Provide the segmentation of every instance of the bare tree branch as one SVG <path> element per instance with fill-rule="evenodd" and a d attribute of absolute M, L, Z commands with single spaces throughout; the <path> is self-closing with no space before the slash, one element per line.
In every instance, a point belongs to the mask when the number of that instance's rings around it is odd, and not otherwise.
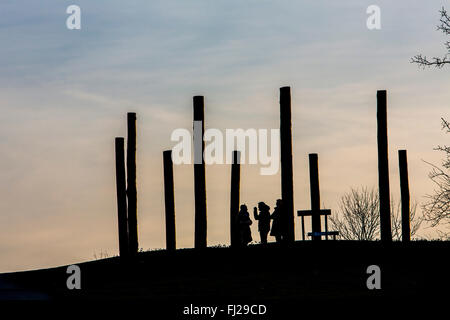
<path fill-rule="evenodd" d="M 425 220 L 431 222 L 433 227 L 442 222 L 445 224 L 450 224 L 450 150 L 450 146 L 444 145 L 434 149 L 445 153 L 445 158 L 442 163 L 442 168 L 428 162 L 424 161 L 432 167 L 429 177 L 435 184 L 435 188 L 433 194 L 427 195 L 428 202 L 425 203 L 422 207 L 425 213 Z M 446 131 L 446 133 L 450 133 L 450 123 L 442 118 L 442 129 Z"/>
<path fill-rule="evenodd" d="M 420 67 L 426 68 L 427 67 L 434 66 L 437 68 L 443 68 L 445 65 L 450 63 L 450 41 L 445 41 L 444 45 L 448 52 L 442 57 L 434 57 L 429 59 L 425 56 L 421 54 L 416 55 L 411 59 L 411 63 L 416 63 Z M 450 18 L 446 11 L 444 7 L 439 11 L 441 15 L 440 20 L 440 25 L 437 26 L 437 30 L 441 31 L 446 35 L 450 35 Z"/>
<path fill-rule="evenodd" d="M 353 189 L 348 193 L 342 196 L 340 204 L 340 209 L 338 215 L 330 218 L 332 228 L 339 232 L 340 238 L 346 240 L 362 240 L 371 241 L 379 239 L 380 233 L 379 195 L 375 188 L 370 189 L 363 187 L 359 189 Z M 397 206 L 394 200 L 392 203 L 392 208 L 395 208 L 392 213 L 392 232 L 394 240 L 401 240 L 401 209 L 400 202 Z M 416 234 L 424 218 L 415 215 L 417 206 L 413 201 L 410 211 L 411 231 L 411 237 Z"/>

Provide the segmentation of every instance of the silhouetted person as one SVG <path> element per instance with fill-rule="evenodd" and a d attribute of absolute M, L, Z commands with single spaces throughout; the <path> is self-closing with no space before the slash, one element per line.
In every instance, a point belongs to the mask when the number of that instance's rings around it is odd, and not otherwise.
<path fill-rule="evenodd" d="M 266 245 L 267 241 L 267 236 L 270 230 L 270 222 L 271 218 L 270 211 L 270 207 L 268 206 L 263 202 L 259 202 L 258 204 L 259 214 L 256 212 L 258 211 L 256 207 L 254 207 L 254 219 L 259 221 L 258 222 L 258 230 L 260 234 L 261 243 Z"/>
<path fill-rule="evenodd" d="M 275 237 L 277 242 L 281 242 L 283 238 L 283 214 L 282 201 L 283 200 L 279 199 L 276 202 L 276 207 L 275 205 L 274 211 L 270 217 L 274 220 L 273 221 L 271 230 L 270 235 Z"/>
<path fill-rule="evenodd" d="M 238 214 L 238 223 L 240 235 L 240 242 L 242 246 L 245 246 L 252 241 L 250 226 L 252 222 L 250 218 L 248 210 L 246 205 L 245 204 L 240 206 L 240 210 Z"/>

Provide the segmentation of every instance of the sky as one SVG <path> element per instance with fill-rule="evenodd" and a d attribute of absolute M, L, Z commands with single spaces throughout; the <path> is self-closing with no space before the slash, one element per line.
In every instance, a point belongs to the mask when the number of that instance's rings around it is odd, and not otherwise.
<path fill-rule="evenodd" d="M 448 1 L 412 1 L 350 0 L 346 1 L 242 0 L 149 1 L 85 0 L 57 1 L 2 0 L 0 6 L 0 138 L 0 273 L 70 264 L 118 254 L 117 219 L 114 156 L 114 137 L 126 136 L 126 112 L 137 112 L 137 163 L 139 246 L 145 250 L 165 247 L 162 152 L 176 145 L 169 137 L 176 128 L 192 129 L 192 96 L 205 95 L 205 127 L 223 130 L 230 128 L 274 129 L 279 127 L 279 87 L 290 86 L 292 94 L 294 210 L 310 209 L 308 153 L 319 153 L 321 204 L 338 215 L 340 197 L 353 187 L 377 187 L 376 90 L 388 91 L 388 120 L 391 191 L 394 198 L 399 199 L 399 185 L 397 149 L 408 149 L 411 197 L 420 205 L 434 189 L 427 175 L 431 168 L 423 160 L 439 165 L 443 156 L 432 148 L 449 140 L 441 129 L 440 117 L 450 118 L 449 69 L 422 69 L 410 63 L 411 57 L 419 53 L 437 57 L 444 53 L 444 35 L 436 30 L 440 10 Z M 208 245 L 229 244 L 230 165 L 211 165 L 206 167 L 208 214 Z M 179 247 L 193 247 L 194 216 L 193 165 L 178 165 L 174 167 L 177 243 Z M 264 176 L 259 174 L 259 165 L 242 165 L 241 202 L 251 207 L 264 200 L 272 209 L 280 193 L 280 175 Z M 73 3 L 81 8 L 81 30 L 68 30 L 66 8 Z M 381 30 L 369 30 L 366 25 L 368 5 L 378 5 L 381 10 Z M 425 226 L 419 233 L 431 237 L 436 231 Z M 300 221 L 296 218 L 296 237 L 300 240 Z M 252 227 L 253 239 L 259 239 L 255 223 Z"/>

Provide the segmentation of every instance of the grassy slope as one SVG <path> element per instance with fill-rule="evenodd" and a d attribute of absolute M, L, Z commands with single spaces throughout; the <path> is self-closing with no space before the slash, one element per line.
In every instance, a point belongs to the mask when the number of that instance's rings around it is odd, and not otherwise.
<path fill-rule="evenodd" d="M 388 299 L 421 299 L 444 293 L 449 284 L 447 259 L 450 251 L 448 242 L 414 242 L 408 245 L 394 243 L 389 247 L 384 247 L 378 242 L 323 241 L 319 243 L 299 242 L 289 248 L 281 248 L 274 244 L 265 247 L 254 246 L 241 250 L 232 250 L 228 248 L 210 248 L 203 250 L 184 249 L 171 253 L 161 251 L 140 253 L 136 263 L 125 265 L 116 258 L 112 258 L 79 264 L 82 274 L 82 290 L 66 290 L 66 267 L 0 275 L 0 299 L 39 299 L 44 298 L 68 301 L 81 300 L 114 299 L 160 301 L 196 302 L 207 301 L 228 303 L 250 301 L 264 302 L 291 301 L 352 301 L 377 298 Z M 381 267 L 382 290 L 368 290 L 366 286 L 366 267 L 373 264 Z"/>

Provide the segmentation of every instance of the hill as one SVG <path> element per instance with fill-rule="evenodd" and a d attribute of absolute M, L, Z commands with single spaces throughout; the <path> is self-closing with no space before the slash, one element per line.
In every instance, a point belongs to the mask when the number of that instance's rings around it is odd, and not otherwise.
<path fill-rule="evenodd" d="M 413 305 L 416 301 L 423 305 L 427 301 L 436 301 L 448 298 L 449 277 L 447 259 L 449 251 L 449 242 L 415 242 L 407 243 L 395 242 L 386 246 L 379 242 L 335 241 L 316 242 L 306 241 L 296 243 L 289 247 L 281 247 L 276 244 L 256 245 L 237 250 L 229 248 L 183 249 L 174 252 L 158 251 L 140 253 L 133 263 L 122 263 L 118 257 L 78 264 L 81 270 L 81 290 L 68 290 L 66 284 L 68 276 L 66 266 L 42 270 L 4 274 L 0 275 L 0 299 L 5 300 L 25 299 L 64 302 L 85 302 L 112 301 L 133 303 L 140 302 L 156 307 L 170 307 L 171 312 L 181 314 L 184 307 L 194 305 L 223 305 L 225 309 L 230 304 L 264 304 L 271 312 L 315 305 L 340 305 L 364 303 L 398 303 L 407 301 Z M 369 290 L 366 284 L 369 275 L 366 268 L 371 265 L 378 265 L 381 271 L 381 290 Z"/>

